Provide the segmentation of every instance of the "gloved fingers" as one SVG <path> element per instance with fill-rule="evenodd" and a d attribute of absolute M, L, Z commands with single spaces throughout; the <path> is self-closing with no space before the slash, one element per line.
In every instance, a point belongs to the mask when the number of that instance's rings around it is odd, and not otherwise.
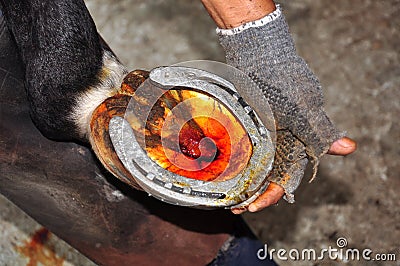
<path fill-rule="evenodd" d="M 235 208 L 231 210 L 234 214 L 240 214 L 247 211 L 256 212 L 261 210 L 267 207 L 275 204 L 284 196 L 286 200 L 290 203 L 294 203 L 294 199 L 293 192 L 298 186 L 304 174 L 304 170 L 307 163 L 307 159 L 303 157 L 299 162 L 293 163 L 287 167 L 287 172 L 281 172 L 279 176 L 272 179 L 278 181 L 272 181 L 269 185 L 266 191 L 262 194 L 253 202 L 247 206 L 239 208 Z"/>
<path fill-rule="evenodd" d="M 282 197 L 285 193 L 285 199 L 290 203 L 294 202 L 294 198 L 293 193 L 299 185 L 304 175 L 304 171 L 308 161 L 305 151 L 305 147 L 302 142 L 298 139 L 289 131 L 277 131 L 277 137 L 276 150 L 273 168 L 267 180 L 271 181 L 266 191 L 253 202 L 245 207 L 232 209 L 233 214 L 240 214 L 246 211 L 255 212 L 274 204 L 276 204 Z"/>
<path fill-rule="evenodd" d="M 304 144 L 289 131 L 277 131 L 277 139 L 275 156 L 273 168 L 271 174 L 268 178 L 268 180 L 279 185 L 284 189 L 285 195 L 285 199 L 290 203 L 294 202 L 293 192 L 297 189 L 303 177 L 306 166 L 308 162 Z"/>
<path fill-rule="evenodd" d="M 323 155 L 327 153 L 331 145 L 336 141 L 343 137 L 344 137 L 345 133 L 337 129 L 337 128 L 330 119 L 325 112 L 323 108 L 310 108 L 305 110 L 307 118 L 305 128 L 299 128 L 293 129 L 294 133 L 306 146 L 306 150 L 307 154 L 310 158 L 314 158 L 319 159 Z"/>
<path fill-rule="evenodd" d="M 245 207 L 232 209 L 233 214 L 240 214 L 246 212 L 246 211 L 255 212 L 259 211 L 269 206 L 276 204 L 282 197 L 285 193 L 283 186 L 288 186 L 289 183 L 292 183 L 292 188 L 296 186 L 301 180 L 304 173 L 304 169 L 307 162 L 307 158 L 297 158 L 298 161 L 291 155 L 284 149 L 285 145 L 284 136 L 287 138 L 291 138 L 290 133 L 287 132 L 283 133 L 278 133 L 281 143 L 277 144 L 278 147 L 276 156 L 278 162 L 283 163 L 282 158 L 286 158 L 289 166 L 285 172 L 282 172 L 282 167 L 279 167 L 278 163 L 274 165 L 273 172 L 276 176 L 272 179 L 276 180 L 271 183 L 263 194 L 248 206 Z M 349 154 L 355 151 L 356 147 L 356 142 L 348 137 L 343 137 L 332 144 L 327 154 L 336 155 L 341 155 L 341 156 Z M 298 153 L 305 149 L 298 144 Z"/>

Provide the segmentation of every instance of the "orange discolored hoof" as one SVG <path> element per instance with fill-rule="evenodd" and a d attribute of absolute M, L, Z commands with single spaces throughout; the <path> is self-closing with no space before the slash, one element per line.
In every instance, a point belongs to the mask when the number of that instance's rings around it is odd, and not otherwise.
<path fill-rule="evenodd" d="M 118 116 L 122 117 L 124 116 L 129 102 L 137 87 L 148 78 L 148 71 L 136 70 L 126 76 L 120 90 L 120 94 L 117 94 L 107 99 L 100 105 L 93 112 L 90 124 L 90 135 L 89 139 L 92 147 L 97 156 L 106 169 L 118 178 L 134 187 L 138 189 L 142 189 L 136 182 L 132 176 L 123 165 L 117 155 L 112 144 L 109 133 L 109 123 L 112 117 Z"/>
<path fill-rule="evenodd" d="M 146 123 L 145 142 L 144 148 L 150 158 L 163 168 L 182 176 L 203 181 L 222 180 L 230 179 L 240 173 L 247 164 L 252 153 L 252 144 L 246 131 L 238 120 L 224 105 L 214 98 L 203 93 L 184 89 L 177 90 L 169 90 L 164 93 L 151 110 Z M 135 130 L 135 123 L 130 124 Z M 137 128 L 136 135 L 140 134 Z"/>
<path fill-rule="evenodd" d="M 166 68 L 153 69 L 150 73 L 143 71 L 133 71 L 125 77 L 119 93 L 103 102 L 94 112 L 91 123 L 91 142 L 94 150 L 105 167 L 118 178 L 136 188 L 143 189 L 152 195 L 164 201 L 180 205 L 198 207 L 225 207 L 253 201 L 268 185 L 266 177 L 272 166 L 274 150 L 270 134 L 259 117 L 239 94 L 232 84 L 215 75 L 205 71 L 189 68 Z M 174 82 L 178 79 L 184 80 L 184 84 L 178 83 L 171 85 L 167 82 Z M 197 74 L 201 79 L 193 81 Z M 252 95 L 247 87 L 245 93 Z M 158 79 L 160 73 L 164 78 Z M 152 73 L 157 76 L 153 80 Z"/>

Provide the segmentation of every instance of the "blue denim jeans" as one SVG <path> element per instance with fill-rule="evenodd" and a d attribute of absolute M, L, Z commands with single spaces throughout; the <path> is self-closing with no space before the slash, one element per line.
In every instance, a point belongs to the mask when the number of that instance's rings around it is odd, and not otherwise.
<path fill-rule="evenodd" d="M 221 248 L 217 256 L 208 266 L 247 266 L 245 265 L 254 266 L 262 265 L 265 266 L 278 266 L 269 256 L 264 256 L 267 252 L 265 249 L 265 245 L 254 235 L 243 219 L 240 219 L 236 227 L 235 233 Z M 263 255 L 260 259 L 257 255 L 261 253 Z M 260 253 L 258 250 L 262 250 Z"/>

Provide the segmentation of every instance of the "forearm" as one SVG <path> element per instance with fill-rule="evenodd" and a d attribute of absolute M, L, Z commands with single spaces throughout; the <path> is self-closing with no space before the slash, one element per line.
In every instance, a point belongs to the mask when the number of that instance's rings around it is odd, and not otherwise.
<path fill-rule="evenodd" d="M 227 29 L 236 27 L 248 22 L 260 19 L 261 18 L 274 11 L 276 8 L 273 0 L 233 0 L 229 1 L 221 0 L 202 0 L 202 2 L 209 14 L 215 22 L 218 27 L 222 29 Z"/>

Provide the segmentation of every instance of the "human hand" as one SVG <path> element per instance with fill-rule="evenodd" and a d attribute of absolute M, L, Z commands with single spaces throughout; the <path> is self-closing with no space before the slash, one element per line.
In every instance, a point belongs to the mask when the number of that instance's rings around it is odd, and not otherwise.
<path fill-rule="evenodd" d="M 275 183 L 271 183 L 263 194 L 259 196 L 256 200 L 246 207 L 240 208 L 235 208 L 231 210 L 235 214 L 240 214 L 246 212 L 246 211 L 255 212 L 259 211 L 267 207 L 275 204 L 281 199 L 284 194 L 284 189 L 279 185 Z M 336 155 L 343 156 L 350 154 L 356 150 L 356 143 L 351 139 L 347 137 L 343 137 L 332 144 L 328 152 L 328 154 L 332 155 Z"/>
<path fill-rule="evenodd" d="M 339 155 L 345 155 L 355 151 L 356 143 L 349 138 L 345 138 L 343 133 L 337 130 L 323 110 L 323 98 L 321 86 L 318 80 L 302 58 L 298 56 L 285 19 L 279 8 L 271 14 L 257 21 L 248 23 L 233 29 L 219 29 L 220 41 L 226 53 L 227 62 L 243 71 L 255 81 L 270 104 L 275 117 L 277 133 L 276 154 L 273 169 L 268 179 L 273 182 L 264 194 L 247 207 L 249 211 L 257 211 L 278 201 L 284 193 L 287 201 L 293 203 L 294 199 L 293 193 L 303 177 L 305 168 L 309 160 L 314 164 L 314 172 L 311 181 L 315 177 L 320 157 L 328 152 Z M 246 209 L 240 210 L 236 209 L 233 213 L 239 213 Z"/>

